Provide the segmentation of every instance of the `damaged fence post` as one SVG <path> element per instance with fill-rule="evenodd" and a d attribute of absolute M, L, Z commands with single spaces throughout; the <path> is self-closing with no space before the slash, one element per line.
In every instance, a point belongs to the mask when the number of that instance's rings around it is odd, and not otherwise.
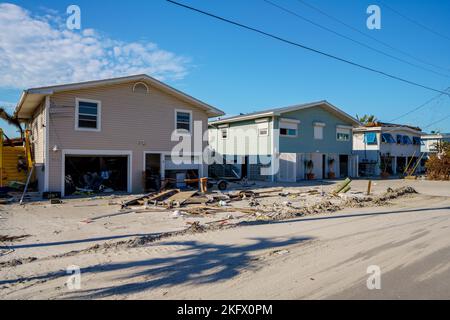
<path fill-rule="evenodd" d="M 370 179 L 368 182 L 367 192 L 367 196 L 370 196 L 371 192 L 372 181 Z"/>
<path fill-rule="evenodd" d="M 347 178 L 340 184 L 339 184 L 333 192 L 335 194 L 337 194 L 341 192 L 348 187 L 349 187 L 350 183 L 352 182 L 351 179 Z M 349 188 L 346 192 L 350 190 Z"/>

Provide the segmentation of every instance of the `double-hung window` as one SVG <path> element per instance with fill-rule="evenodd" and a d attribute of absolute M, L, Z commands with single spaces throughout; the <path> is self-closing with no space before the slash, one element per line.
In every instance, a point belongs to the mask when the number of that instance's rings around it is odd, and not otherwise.
<path fill-rule="evenodd" d="M 175 115 L 176 126 L 176 130 L 182 133 L 189 133 L 191 132 L 192 114 L 190 111 L 176 110 Z"/>
<path fill-rule="evenodd" d="M 82 99 L 76 99 L 76 122 L 75 126 L 76 130 L 95 131 L 100 131 L 101 125 L 101 102 L 92 100 Z"/>

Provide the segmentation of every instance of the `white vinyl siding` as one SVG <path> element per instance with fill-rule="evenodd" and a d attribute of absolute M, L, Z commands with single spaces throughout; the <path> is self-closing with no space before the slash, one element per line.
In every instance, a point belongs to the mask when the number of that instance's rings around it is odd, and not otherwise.
<path fill-rule="evenodd" d="M 221 128 L 221 133 L 222 139 L 227 139 L 228 137 L 228 129 L 226 128 L 222 129 Z"/>
<path fill-rule="evenodd" d="M 257 124 L 258 136 L 263 137 L 264 137 L 268 136 L 269 126 L 267 122 L 263 122 L 265 123 L 259 123 Z"/>

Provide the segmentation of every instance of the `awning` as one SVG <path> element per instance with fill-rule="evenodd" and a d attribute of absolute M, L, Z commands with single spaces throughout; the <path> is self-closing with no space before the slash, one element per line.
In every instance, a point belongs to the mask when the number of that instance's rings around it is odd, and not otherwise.
<path fill-rule="evenodd" d="M 366 132 L 364 138 L 365 143 L 370 144 L 376 144 L 377 142 L 377 137 L 375 132 Z"/>
<path fill-rule="evenodd" d="M 415 145 L 419 145 L 423 144 L 421 142 L 421 138 L 419 137 L 413 137 L 413 144 Z"/>
<path fill-rule="evenodd" d="M 403 144 L 409 145 L 413 143 L 412 142 L 409 136 L 403 136 Z"/>
<path fill-rule="evenodd" d="M 396 142 L 391 134 L 387 133 L 383 133 L 382 136 L 382 142 L 387 143 L 396 143 Z"/>

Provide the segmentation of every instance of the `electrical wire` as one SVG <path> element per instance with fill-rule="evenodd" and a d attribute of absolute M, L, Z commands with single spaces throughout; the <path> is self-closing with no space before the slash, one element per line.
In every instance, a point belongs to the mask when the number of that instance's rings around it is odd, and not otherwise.
<path fill-rule="evenodd" d="M 352 61 L 347 59 L 336 56 L 332 54 L 309 47 L 300 43 L 289 40 L 276 35 L 271 34 L 253 27 L 248 26 L 238 22 L 233 21 L 193 7 L 171 0 L 165 0 L 168 2 L 173 4 L 199 13 L 224 22 L 252 31 L 273 39 L 310 51 L 332 59 L 337 60 L 356 67 L 375 73 L 379 74 L 392 79 L 418 87 L 447 95 L 449 94 L 440 90 L 424 85 L 418 83 L 401 77 L 390 74 L 386 72 L 369 67 Z"/>
<path fill-rule="evenodd" d="M 357 40 L 338 32 L 311 20 L 289 9 L 275 3 L 269 0 L 261 0 L 266 3 L 278 9 L 294 16 L 315 26 L 322 29 L 334 34 L 340 37 L 350 41 L 379 54 L 386 56 L 395 60 L 411 66 L 443 77 L 449 78 L 450 76 L 446 74 L 441 73 L 410 62 L 396 56 L 390 54 Z"/>
<path fill-rule="evenodd" d="M 430 62 L 422 59 L 413 55 L 408 52 L 393 46 L 368 34 L 341 20 L 319 8 L 303 0 L 297 0 L 298 2 L 323 15 L 336 22 L 374 41 L 392 50 L 402 54 L 411 58 L 419 62 L 433 67 L 437 69 L 444 70 L 447 72 L 450 71 L 450 68 L 444 67 Z"/>

